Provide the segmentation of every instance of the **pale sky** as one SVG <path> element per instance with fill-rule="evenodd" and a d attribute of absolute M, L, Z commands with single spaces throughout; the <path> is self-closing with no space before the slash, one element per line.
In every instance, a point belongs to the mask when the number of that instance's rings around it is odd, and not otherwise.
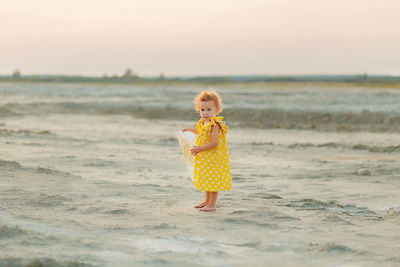
<path fill-rule="evenodd" d="M 126 68 L 131 68 L 140 75 L 157 75 L 163 71 L 166 76 L 183 75 L 216 75 L 239 74 L 284 75 L 317 74 L 353 74 L 362 73 L 400 75 L 400 0 L 179 0 L 0 0 L 0 74 L 9 74 L 18 67 L 23 74 L 81 74 L 85 75 L 122 74 Z"/>

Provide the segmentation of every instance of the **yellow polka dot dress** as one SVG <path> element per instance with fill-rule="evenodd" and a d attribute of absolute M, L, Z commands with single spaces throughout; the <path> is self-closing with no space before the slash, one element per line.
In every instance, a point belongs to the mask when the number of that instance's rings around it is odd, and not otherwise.
<path fill-rule="evenodd" d="M 197 123 L 196 126 L 198 133 L 196 141 L 196 145 L 199 146 L 209 143 L 211 140 L 211 129 L 213 125 L 219 124 L 221 128 L 220 129 L 218 144 L 215 148 L 200 152 L 195 156 L 194 175 L 194 184 L 197 190 L 202 191 L 209 191 L 216 192 L 220 191 L 231 190 L 231 180 L 229 156 L 229 152 L 226 137 L 227 131 L 229 127 L 226 126 L 222 116 L 212 117 L 209 123 L 205 123 L 205 121 L 202 117 Z"/>

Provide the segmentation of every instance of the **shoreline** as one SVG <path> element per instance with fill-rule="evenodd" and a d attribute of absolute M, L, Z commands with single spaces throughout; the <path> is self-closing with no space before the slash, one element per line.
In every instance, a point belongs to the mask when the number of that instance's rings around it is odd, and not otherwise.
<path fill-rule="evenodd" d="M 230 128 L 269 129 L 284 129 L 307 130 L 327 132 L 389 132 L 396 133 L 400 132 L 400 114 L 389 113 L 385 112 L 371 112 L 366 110 L 357 113 L 353 112 L 333 112 L 305 111 L 266 109 L 230 109 L 226 108 L 220 115 L 227 119 Z M 119 107 L 86 103 L 63 102 L 63 103 L 22 104 L 22 105 L 9 103 L 0 107 L 0 114 L 3 118 L 16 116 L 15 117 L 35 114 L 38 115 L 45 115 L 50 111 L 55 114 L 78 114 L 105 115 L 126 115 L 141 119 L 156 120 L 178 120 L 195 122 L 199 119 L 198 115 L 194 110 L 190 109 L 152 108 L 140 106 L 123 105 Z"/>

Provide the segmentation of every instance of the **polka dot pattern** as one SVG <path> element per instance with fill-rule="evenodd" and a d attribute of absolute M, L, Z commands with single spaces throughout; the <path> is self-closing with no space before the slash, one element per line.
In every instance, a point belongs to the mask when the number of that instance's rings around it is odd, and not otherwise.
<path fill-rule="evenodd" d="M 221 128 L 220 130 L 218 146 L 209 150 L 199 152 L 195 157 L 194 176 L 194 184 L 197 190 L 204 191 L 209 191 L 216 192 L 220 191 L 231 190 L 232 181 L 231 180 L 229 156 L 229 152 L 226 137 L 228 127 L 226 126 L 222 116 L 218 116 L 211 119 L 210 123 L 206 124 L 204 119 L 201 119 L 197 122 L 196 127 L 199 133 L 196 140 L 196 145 L 199 146 L 209 143 L 211 140 L 211 129 L 213 125 L 219 124 Z"/>

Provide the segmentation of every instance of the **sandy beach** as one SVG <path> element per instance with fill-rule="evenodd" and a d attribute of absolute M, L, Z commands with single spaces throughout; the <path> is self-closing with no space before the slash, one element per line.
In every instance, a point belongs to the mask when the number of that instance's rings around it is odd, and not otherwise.
<path fill-rule="evenodd" d="M 196 191 L 190 181 L 175 135 L 178 130 L 193 126 L 198 117 L 192 106 L 193 96 L 204 88 L 199 85 L 114 85 L 43 83 L 0 83 L 0 266 L 159 266 L 400 266 L 400 90 L 384 88 L 339 87 L 307 84 L 248 87 L 244 84 L 215 86 L 224 100 L 224 117 L 230 129 L 228 136 L 233 182 L 232 191 L 220 193 L 216 212 L 201 213 L 192 207 L 203 200 L 203 193 Z"/>

